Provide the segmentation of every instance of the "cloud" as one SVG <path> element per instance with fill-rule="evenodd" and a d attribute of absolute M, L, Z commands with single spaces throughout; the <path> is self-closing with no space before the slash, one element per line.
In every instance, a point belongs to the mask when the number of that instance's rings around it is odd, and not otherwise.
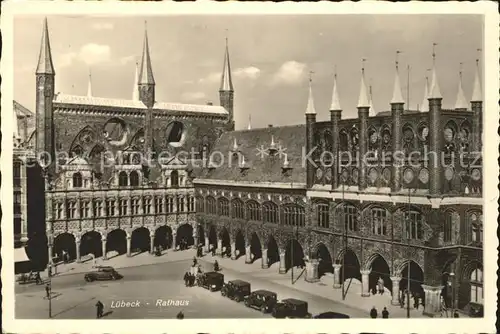
<path fill-rule="evenodd" d="M 102 45 L 93 43 L 89 43 L 82 46 L 78 52 L 71 52 L 63 54 L 57 58 L 56 63 L 55 61 L 57 67 L 66 67 L 72 65 L 74 61 L 78 60 L 88 65 L 92 65 L 109 62 L 111 59 L 111 48 L 107 45 Z"/>
<path fill-rule="evenodd" d="M 253 80 L 257 79 L 260 75 L 262 71 L 258 68 L 251 66 L 249 67 L 235 69 L 233 73 L 234 77 L 245 79 L 249 79 Z"/>
<path fill-rule="evenodd" d="M 202 99 L 206 97 L 206 94 L 203 92 L 186 92 L 182 94 L 182 99 L 185 100 L 198 100 Z"/>
<path fill-rule="evenodd" d="M 299 83 L 303 80 L 306 69 L 306 65 L 302 63 L 294 61 L 288 61 L 281 65 L 281 66 L 275 74 L 271 82 L 274 84 L 281 84 L 294 85 Z"/>
<path fill-rule="evenodd" d="M 135 55 L 129 55 L 131 56 L 126 56 L 119 59 L 118 61 L 120 65 L 125 65 L 131 62 L 138 61 Z"/>
<path fill-rule="evenodd" d="M 111 30 L 115 27 L 114 26 L 112 23 L 106 22 L 103 22 L 99 23 L 95 23 L 91 25 L 91 28 L 95 30 Z"/>
<path fill-rule="evenodd" d="M 219 82 L 221 79 L 221 72 L 213 72 L 207 76 L 198 80 L 199 83 L 212 83 Z"/>

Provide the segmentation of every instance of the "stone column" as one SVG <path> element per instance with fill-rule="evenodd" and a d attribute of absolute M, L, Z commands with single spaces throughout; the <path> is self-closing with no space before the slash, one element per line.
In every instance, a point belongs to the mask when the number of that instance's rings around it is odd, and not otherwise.
<path fill-rule="evenodd" d="M 153 254 L 154 252 L 154 233 L 151 233 L 150 231 L 150 253 Z"/>
<path fill-rule="evenodd" d="M 390 278 L 392 282 L 392 297 L 391 304 L 394 305 L 400 305 L 399 294 L 400 290 L 399 289 L 399 285 L 401 278 L 402 277 L 396 276 L 394 277 L 390 277 Z"/>
<path fill-rule="evenodd" d="M 279 256 L 280 258 L 279 269 L 279 273 L 281 274 L 285 274 L 286 272 L 285 254 L 285 252 L 280 252 Z M 292 265 L 293 267 L 293 262 Z"/>
<path fill-rule="evenodd" d="M 235 243 L 231 243 L 231 258 L 232 260 L 236 260 L 236 247 Z"/>
<path fill-rule="evenodd" d="M 340 264 L 333 264 L 334 272 L 334 280 L 333 287 L 336 288 L 340 288 L 341 286 L 340 276 L 340 272 L 342 265 Z"/>
<path fill-rule="evenodd" d="M 127 251 L 127 257 L 131 257 L 131 236 L 127 235 L 126 241 Z"/>
<path fill-rule="evenodd" d="M 106 245 L 107 240 L 106 236 L 102 236 L 101 240 L 102 250 L 102 260 L 107 260 L 107 254 L 106 256 L 107 251 L 107 247 L 106 249 L 107 243 Z"/>
<path fill-rule="evenodd" d="M 217 244 L 216 255 L 221 256 L 222 256 L 222 240 L 219 239 L 217 242 Z"/>
<path fill-rule="evenodd" d="M 261 264 L 262 269 L 266 269 L 269 268 L 268 262 L 267 249 L 262 249 L 262 256 L 261 261 L 262 259 L 262 266 Z"/>
<path fill-rule="evenodd" d="M 252 257 L 251 248 L 250 246 L 246 246 L 245 251 L 245 263 L 249 264 L 252 263 Z"/>
<path fill-rule="evenodd" d="M 48 245 L 48 263 L 51 265 L 53 265 L 53 245 L 54 244 L 50 243 Z"/>
<path fill-rule="evenodd" d="M 77 239 L 75 239 L 76 251 L 76 261 L 77 263 L 81 263 L 80 247 L 81 241 L 79 238 Z"/>
<path fill-rule="evenodd" d="M 311 259 L 305 263 L 306 267 L 306 272 L 305 281 L 313 283 L 314 282 L 318 282 L 319 280 L 319 274 L 318 270 L 319 264 L 319 260 L 315 259 Z"/>
<path fill-rule="evenodd" d="M 175 251 L 177 249 L 176 238 L 176 229 L 175 232 L 173 228 L 172 231 L 173 229 L 172 238 L 172 249 Z"/>
<path fill-rule="evenodd" d="M 361 295 L 364 297 L 368 297 L 370 296 L 369 285 L 369 278 L 370 270 L 363 270 L 361 271 L 362 279 L 362 288 Z"/>
<path fill-rule="evenodd" d="M 210 248 L 209 239 L 208 237 L 205 237 L 205 244 L 206 252 L 208 253 L 210 252 Z"/>
<path fill-rule="evenodd" d="M 441 309 L 441 305 L 440 296 L 443 286 L 434 286 L 422 285 L 425 295 L 425 305 L 424 309 L 423 314 L 430 317 L 434 317 L 440 314 Z"/>

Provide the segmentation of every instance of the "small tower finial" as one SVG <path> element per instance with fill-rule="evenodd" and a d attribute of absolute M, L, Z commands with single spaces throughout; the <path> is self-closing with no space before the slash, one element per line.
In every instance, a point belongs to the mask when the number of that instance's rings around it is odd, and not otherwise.
<path fill-rule="evenodd" d="M 358 101 L 358 108 L 369 108 L 370 104 L 369 99 L 367 95 L 367 90 L 365 82 L 365 66 L 366 58 L 362 58 L 362 69 L 361 82 L 360 93 Z"/>
<path fill-rule="evenodd" d="M 459 81 L 458 86 L 457 97 L 455 106 L 455 110 L 467 110 L 468 105 L 465 96 L 462 85 L 462 67 L 463 63 L 461 62 L 460 61 L 459 68 Z"/>
<path fill-rule="evenodd" d="M 480 68 L 479 66 L 480 52 L 483 50 L 479 48 L 477 50 L 478 54 L 478 58 L 476 60 L 476 66 L 474 82 L 473 88 L 473 92 L 471 102 L 481 102 L 482 100 L 482 92 L 481 88 L 479 72 Z"/>
<path fill-rule="evenodd" d="M 436 56 L 435 49 L 438 44 L 437 43 L 433 43 L 432 50 L 432 51 L 433 64 L 435 64 Z"/>
<path fill-rule="evenodd" d="M 88 86 L 87 95 L 88 97 L 92 97 L 92 80 L 91 69 L 89 66 L 88 82 Z"/>
<path fill-rule="evenodd" d="M 306 114 L 316 114 L 313 98 L 312 87 L 312 74 L 314 73 L 313 71 L 309 71 L 309 91 L 308 102 L 306 112 Z"/>

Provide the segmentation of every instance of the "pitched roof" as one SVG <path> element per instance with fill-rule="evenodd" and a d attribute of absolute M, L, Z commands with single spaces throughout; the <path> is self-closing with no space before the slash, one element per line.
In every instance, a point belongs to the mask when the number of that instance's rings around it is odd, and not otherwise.
<path fill-rule="evenodd" d="M 300 183 L 305 182 L 305 169 L 302 165 L 302 150 L 306 142 L 305 133 L 306 135 L 305 125 L 274 127 L 228 132 L 222 135 L 213 148 L 212 152 L 221 152 L 221 154 L 213 154 L 213 164 L 218 167 L 211 169 L 197 169 L 196 174 L 199 179 L 236 181 L 249 182 L 259 182 Z M 285 154 L 280 158 L 279 153 L 272 157 L 265 153 L 260 153 L 268 149 L 273 138 L 278 148 L 281 146 L 288 159 L 289 164 L 292 168 L 289 176 L 283 174 L 282 168 Z M 239 167 L 239 159 L 234 159 L 229 166 L 228 158 L 232 157 L 232 149 L 235 138 L 238 144 L 239 153 L 244 156 L 246 165 L 250 168 L 243 174 Z"/>
<path fill-rule="evenodd" d="M 120 108 L 143 109 L 147 109 L 145 105 L 140 101 L 106 98 L 82 96 L 63 94 L 60 93 L 55 95 L 54 103 L 83 105 L 96 106 Z M 224 115 L 228 114 L 227 110 L 222 106 L 175 103 L 156 102 L 152 109 L 168 111 L 186 112 L 203 113 Z"/>

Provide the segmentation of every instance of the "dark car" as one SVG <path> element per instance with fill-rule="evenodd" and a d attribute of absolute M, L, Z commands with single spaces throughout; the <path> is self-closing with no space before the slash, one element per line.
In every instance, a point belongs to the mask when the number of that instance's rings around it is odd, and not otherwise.
<path fill-rule="evenodd" d="M 84 276 L 85 281 L 89 282 L 99 280 L 114 280 L 122 278 L 124 276 L 120 275 L 113 267 L 102 266 L 104 267 L 97 267 L 94 271 L 86 273 Z"/>
<path fill-rule="evenodd" d="M 258 309 L 263 313 L 267 313 L 272 311 L 274 307 L 277 302 L 277 294 L 273 292 L 266 290 L 257 290 L 252 292 L 247 296 L 245 297 L 244 302 L 246 306 Z"/>
<path fill-rule="evenodd" d="M 272 312 L 273 317 L 278 318 L 311 318 L 312 315 L 308 312 L 308 303 L 304 301 L 296 299 L 290 298 L 289 299 L 285 299 L 280 302 L 276 304 Z"/>
<path fill-rule="evenodd" d="M 242 301 L 247 296 L 251 293 L 251 286 L 248 282 L 240 280 L 232 280 L 225 284 L 224 285 L 221 290 L 221 296 L 225 296 L 238 302 Z"/>
<path fill-rule="evenodd" d="M 351 318 L 347 315 L 342 313 L 334 312 L 328 311 L 330 312 L 325 312 L 314 316 L 313 318 L 318 319 L 330 319 L 335 318 L 344 319 Z"/>
<path fill-rule="evenodd" d="M 216 272 L 205 272 L 207 273 L 202 273 L 199 277 L 198 282 L 198 286 L 200 286 L 212 291 L 220 290 L 223 287 L 224 283 L 224 275 L 220 273 Z"/>

